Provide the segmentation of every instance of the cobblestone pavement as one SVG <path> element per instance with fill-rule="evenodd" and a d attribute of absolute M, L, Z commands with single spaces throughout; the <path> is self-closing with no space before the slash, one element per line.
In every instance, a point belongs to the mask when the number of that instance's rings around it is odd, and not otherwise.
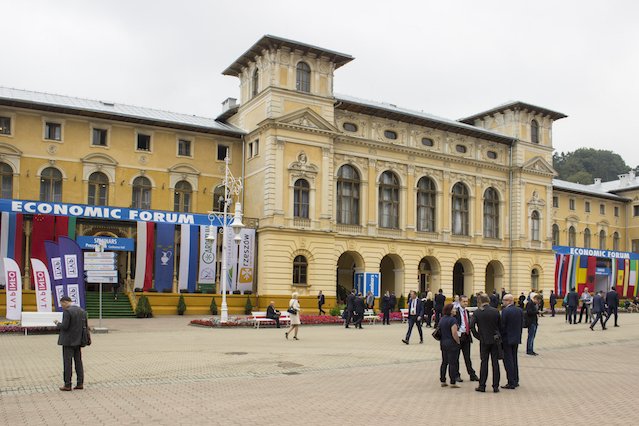
<path fill-rule="evenodd" d="M 500 394 L 474 392 L 475 383 L 465 380 L 460 389 L 440 388 L 438 379 L 440 355 L 437 342 L 430 337 L 431 329 L 425 329 L 425 343 L 421 346 L 415 329 L 409 347 L 401 342 L 407 328 L 402 324 L 365 326 L 363 330 L 333 326 L 301 326 L 298 341 L 284 339 L 284 329 L 264 328 L 258 330 L 246 328 L 216 329 L 188 326 L 191 317 L 163 317 L 151 319 L 112 319 L 103 321 L 110 333 L 93 335 L 93 345 L 83 350 L 85 369 L 85 391 L 62 392 L 62 363 L 56 335 L 0 335 L 0 425 L 74 424 L 117 425 L 243 425 L 251 423 L 358 424 L 459 424 L 460 415 L 476 424 L 515 423 L 529 415 L 541 422 L 558 423 L 582 418 L 586 409 L 589 424 L 634 424 L 629 419 L 639 395 L 639 388 L 635 376 L 639 350 L 639 314 L 620 314 L 620 327 L 591 332 L 585 324 L 567 325 L 562 317 L 541 318 L 535 348 L 540 357 L 528 357 L 520 350 L 521 387 L 516 390 L 501 390 Z M 479 371 L 478 343 L 472 346 L 473 366 Z M 506 375 L 502 367 L 502 385 Z"/>

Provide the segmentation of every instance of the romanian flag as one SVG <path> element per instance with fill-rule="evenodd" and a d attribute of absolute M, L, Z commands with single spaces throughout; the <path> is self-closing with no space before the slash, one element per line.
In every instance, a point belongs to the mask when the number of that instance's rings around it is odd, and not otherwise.
<path fill-rule="evenodd" d="M 624 284 L 625 270 L 625 263 L 626 261 L 622 259 L 617 259 L 616 262 L 617 266 L 616 275 L 615 289 L 617 293 L 621 295 L 623 291 Z"/>
<path fill-rule="evenodd" d="M 587 285 L 588 269 L 588 260 L 589 256 L 578 256 L 577 264 L 576 283 L 577 292 L 581 294 Z"/>

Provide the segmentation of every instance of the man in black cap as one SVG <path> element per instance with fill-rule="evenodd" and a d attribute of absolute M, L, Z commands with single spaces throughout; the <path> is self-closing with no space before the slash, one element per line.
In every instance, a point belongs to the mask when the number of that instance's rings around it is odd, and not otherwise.
<path fill-rule="evenodd" d="M 86 314 L 84 310 L 78 306 L 72 304 L 72 300 L 69 296 L 64 296 L 59 300 L 63 309 L 63 318 L 62 322 L 55 320 L 56 327 L 60 330 L 58 345 L 61 345 L 63 350 L 63 370 L 64 386 L 59 388 L 62 391 L 72 391 L 72 362 L 75 361 L 76 379 L 76 385 L 74 389 L 79 390 L 83 389 L 84 375 L 81 351 L 82 337 L 83 329 L 86 325 Z"/>

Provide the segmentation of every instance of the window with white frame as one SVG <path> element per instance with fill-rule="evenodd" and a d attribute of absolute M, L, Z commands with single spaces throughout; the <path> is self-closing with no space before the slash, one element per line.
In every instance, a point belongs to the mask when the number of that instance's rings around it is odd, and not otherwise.
<path fill-rule="evenodd" d="M 143 133 L 137 133 L 136 146 L 136 150 L 139 151 L 151 151 L 151 135 Z"/>
<path fill-rule="evenodd" d="M 61 141 L 62 137 L 62 127 L 61 123 L 47 121 L 45 122 L 44 135 L 44 139 L 49 140 L 57 141 Z"/>
<path fill-rule="evenodd" d="M 11 117 L 5 116 L 0 116 L 0 135 L 10 135 L 12 134 L 11 121 Z"/>
<path fill-rule="evenodd" d="M 108 143 L 108 131 L 106 128 L 102 128 L 94 127 L 92 130 L 92 137 L 91 144 L 94 146 L 99 146 L 106 147 Z"/>
<path fill-rule="evenodd" d="M 192 141 L 187 139 L 184 139 L 180 138 L 182 139 L 178 139 L 178 155 L 181 156 L 188 157 L 192 157 Z"/>

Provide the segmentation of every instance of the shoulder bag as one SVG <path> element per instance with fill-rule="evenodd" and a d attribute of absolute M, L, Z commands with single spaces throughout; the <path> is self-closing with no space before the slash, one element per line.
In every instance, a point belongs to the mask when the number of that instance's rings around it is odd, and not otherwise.
<path fill-rule="evenodd" d="M 87 314 L 85 312 L 82 330 L 81 342 L 80 346 L 83 347 L 90 346 L 92 342 L 91 341 L 91 337 L 89 329 L 88 324 Z"/>

